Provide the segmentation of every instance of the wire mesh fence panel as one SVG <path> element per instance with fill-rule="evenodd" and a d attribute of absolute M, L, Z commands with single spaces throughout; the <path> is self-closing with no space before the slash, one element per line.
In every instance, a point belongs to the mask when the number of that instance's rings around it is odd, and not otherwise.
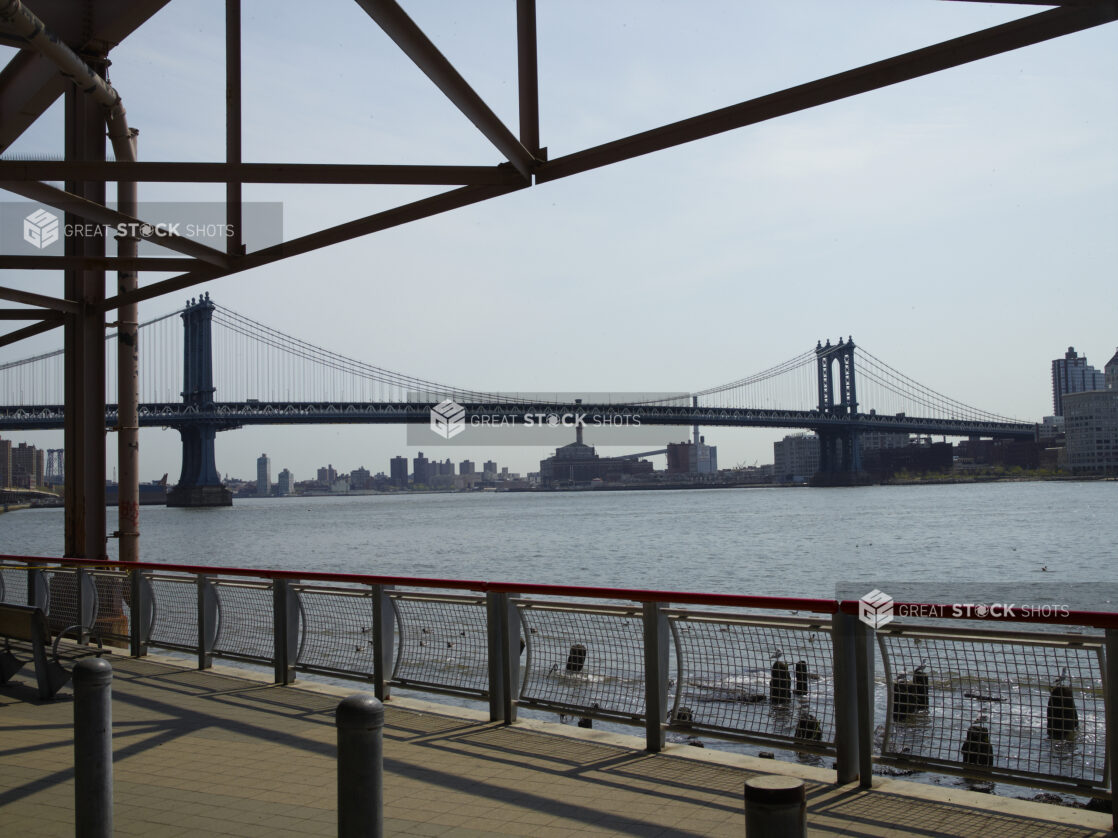
<path fill-rule="evenodd" d="M 643 623 L 640 609 L 585 606 L 562 606 L 523 601 L 519 605 L 527 645 L 522 658 L 524 669 L 520 703 L 579 712 L 622 715 L 636 721 L 644 716 L 646 707 Z"/>
<path fill-rule="evenodd" d="M 214 655 L 267 661 L 272 661 L 275 647 L 274 639 L 273 594 L 271 583 L 253 583 L 216 580 L 215 587 L 219 603 L 220 629 L 214 647 Z"/>
<path fill-rule="evenodd" d="M 66 569 L 52 569 L 43 573 L 48 595 L 46 612 L 51 633 L 58 634 L 66 629 L 80 624 L 78 593 L 80 576 L 78 570 Z"/>
<path fill-rule="evenodd" d="M 670 612 L 669 618 L 680 661 L 680 679 L 675 688 L 671 721 L 673 727 L 742 735 L 770 742 L 784 742 L 816 750 L 832 750 L 835 737 L 833 647 L 829 622 L 798 622 L 744 621 L 683 612 Z"/>
<path fill-rule="evenodd" d="M 375 638 L 373 615 L 372 595 L 369 589 L 337 589 L 297 586 L 301 604 L 301 616 L 303 620 L 304 640 L 298 659 L 298 666 L 346 674 L 369 676 L 373 674 L 373 646 Z"/>
<path fill-rule="evenodd" d="M 1106 785 L 1106 746 L 1102 649 L 1099 643 L 1080 636 L 1046 636 L 1042 641 L 974 631 L 961 635 L 923 633 L 914 629 L 878 632 L 886 683 L 885 720 L 876 733 L 883 761 L 950 766 L 972 776 L 1045 779 L 1096 788 Z"/>
<path fill-rule="evenodd" d="M 414 685 L 489 695 L 488 642 L 488 623 L 484 597 L 440 596 L 434 595 L 424 596 L 393 593 L 391 597 L 397 620 L 397 651 L 392 680 L 402 685 Z"/>
<path fill-rule="evenodd" d="M 92 632 L 104 639 L 120 642 L 129 639 L 130 613 L 129 601 L 130 597 L 128 574 L 122 571 L 108 571 L 98 570 L 90 573 L 97 601 L 96 619 L 93 623 Z"/>
<path fill-rule="evenodd" d="M 198 627 L 198 588 L 195 576 L 176 576 L 154 575 L 150 578 L 154 614 L 149 642 L 153 645 L 174 648 L 197 649 L 199 636 Z"/>
<path fill-rule="evenodd" d="M 0 602 L 17 605 L 27 605 L 29 601 L 28 594 L 28 571 L 25 567 L 0 567 Z"/>

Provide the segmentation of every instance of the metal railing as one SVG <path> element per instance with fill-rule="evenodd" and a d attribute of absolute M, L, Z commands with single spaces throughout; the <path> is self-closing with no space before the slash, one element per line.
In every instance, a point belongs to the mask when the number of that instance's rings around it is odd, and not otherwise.
<path fill-rule="evenodd" d="M 727 738 L 835 759 L 836 781 L 870 783 L 874 763 L 1109 798 L 1114 786 L 1118 615 L 1071 611 L 1058 616 L 1032 616 L 1027 622 L 1079 627 L 1077 631 L 1023 631 L 1021 626 L 943 619 L 892 622 L 876 631 L 857 618 L 858 603 L 819 599 L 781 598 L 168 565 L 112 563 L 0 556 L 0 601 L 38 604 L 56 624 L 81 625 L 85 634 L 129 644 L 135 656 L 154 646 L 196 654 L 201 669 L 221 657 L 274 667 L 276 683 L 290 683 L 300 671 L 368 682 L 383 701 L 395 686 L 488 701 L 491 719 L 512 723 L 521 707 L 642 726 L 649 751 L 662 749 L 667 731 Z"/>

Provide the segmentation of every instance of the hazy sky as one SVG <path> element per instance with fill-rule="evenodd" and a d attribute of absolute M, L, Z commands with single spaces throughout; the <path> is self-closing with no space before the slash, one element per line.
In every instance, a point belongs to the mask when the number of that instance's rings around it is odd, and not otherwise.
<path fill-rule="evenodd" d="M 690 391 L 740 378 L 813 348 L 817 340 L 846 335 L 907 375 L 961 401 L 1032 422 L 1051 412 L 1050 363 L 1072 344 L 1100 369 L 1118 345 L 1114 285 L 1118 251 L 1118 27 L 1112 25 L 531 189 L 145 303 L 141 317 L 160 315 L 205 290 L 223 305 L 314 343 L 389 369 L 472 389 L 531 391 Z M 540 1 L 541 142 L 556 156 L 1039 11 L 1037 7 L 913 0 L 809 0 L 777 3 Z M 354 3 L 244 2 L 245 161 L 495 165 L 501 157 Z M 141 160 L 220 160 L 224 152 L 223 2 L 177 0 L 112 52 L 111 78 L 140 134 Z M 406 2 L 406 8 L 508 126 L 517 126 L 514 2 Z M 251 478 L 261 451 L 304 480 L 320 465 L 381 471 L 397 452 L 412 458 L 403 427 L 313 426 L 232 431 L 218 436 L 219 471 Z M 436 192 L 441 188 L 247 186 L 245 200 L 282 200 L 288 238 Z M 721 466 L 772 461 L 773 431 L 710 428 Z M 143 478 L 179 473 L 178 434 L 153 430 L 142 433 Z M 62 154 L 60 103 L 10 149 L 15 154 Z M 546 449 L 439 449 L 439 457 L 489 459 L 522 471 L 535 470 Z M 142 200 L 221 200 L 224 187 L 142 185 Z M 4 284 L 61 294 L 61 274 L 5 274 Z M 11 360 L 61 343 L 59 333 L 0 350 L 0 360 Z M 40 446 L 59 446 L 61 434 L 14 434 Z M 685 429 L 666 429 L 664 442 L 685 437 Z"/>

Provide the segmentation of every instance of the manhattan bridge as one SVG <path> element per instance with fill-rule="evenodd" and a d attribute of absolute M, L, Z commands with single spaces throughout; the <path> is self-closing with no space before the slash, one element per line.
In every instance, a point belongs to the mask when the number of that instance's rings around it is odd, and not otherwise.
<path fill-rule="evenodd" d="M 821 471 L 835 482 L 852 479 L 860 470 L 859 435 L 867 431 L 1025 439 L 1034 437 L 1035 427 L 959 402 L 909 378 L 849 338 L 817 343 L 816 347 L 762 371 L 717 386 L 635 400 L 631 394 L 595 395 L 593 400 L 488 392 L 419 378 L 339 354 L 277 330 L 205 298 L 140 325 L 140 426 L 177 428 L 183 441 L 183 470 L 172 500 L 185 505 L 207 505 L 222 496 L 214 449 L 215 433 L 252 425 L 353 424 L 428 424 L 435 405 L 448 399 L 464 407 L 466 421 L 522 425 L 525 416 L 579 414 L 592 424 L 689 425 L 810 429 L 821 442 Z M 0 391 L 7 397 L 0 409 L 0 431 L 63 428 L 64 353 L 61 349 L 0 365 Z M 117 385 L 111 374 L 106 381 L 106 427 L 118 422 L 117 406 L 110 401 Z M 117 344 L 111 332 L 106 339 L 106 370 L 115 371 Z"/>

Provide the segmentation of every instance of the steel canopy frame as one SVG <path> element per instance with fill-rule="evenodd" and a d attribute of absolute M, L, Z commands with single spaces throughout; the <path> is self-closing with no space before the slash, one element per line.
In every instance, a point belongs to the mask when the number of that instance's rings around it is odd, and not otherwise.
<path fill-rule="evenodd" d="M 226 114 L 227 153 L 225 162 L 0 161 L 0 187 L 60 208 L 93 222 L 114 223 L 124 216 L 42 182 L 49 179 L 76 182 L 226 182 L 230 216 L 239 216 L 242 183 L 460 185 L 454 189 L 246 254 L 237 238 L 231 239 L 226 253 L 188 241 L 161 242 L 189 258 L 147 257 L 125 260 L 112 256 L 0 256 L 0 270 L 102 270 L 179 271 L 179 275 L 103 301 L 104 312 L 308 252 L 551 181 L 882 88 L 1118 20 L 1118 0 L 993 0 L 1005 4 L 1056 7 L 1006 23 L 550 160 L 540 144 L 535 0 L 517 0 L 517 69 L 519 84 L 519 138 L 501 121 L 395 0 L 354 0 L 507 159 L 497 166 L 267 163 L 244 163 L 240 146 L 240 0 L 226 0 L 227 109 Z M 0 148 L 8 146 L 65 89 L 66 81 L 43 59 L 23 49 L 0 74 Z M 101 38 L 78 38 L 60 0 L 29 0 L 51 26 L 58 24 L 85 50 L 122 39 L 165 4 L 168 0 L 113 1 L 103 11 Z M 18 300 L 11 289 L 0 288 L 0 297 L 64 312 L 78 301 L 58 299 Z M 31 335 L 25 329 L 0 336 L 0 347 Z M 35 335 L 58 324 L 46 319 L 32 328 Z"/>

